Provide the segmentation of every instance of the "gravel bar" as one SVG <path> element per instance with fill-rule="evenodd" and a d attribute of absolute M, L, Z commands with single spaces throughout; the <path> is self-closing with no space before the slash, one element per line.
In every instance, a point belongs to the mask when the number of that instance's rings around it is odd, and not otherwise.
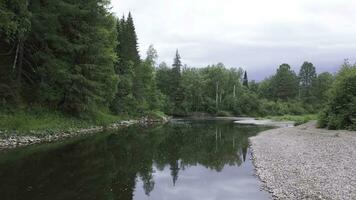
<path fill-rule="evenodd" d="M 266 190 L 272 193 L 274 199 L 305 199 L 356 200 L 356 132 L 348 131 L 333 131 L 315 128 L 316 122 L 310 122 L 300 126 L 294 127 L 273 129 L 261 133 L 257 136 L 250 138 L 254 163 L 256 167 L 256 172 L 263 183 Z"/>

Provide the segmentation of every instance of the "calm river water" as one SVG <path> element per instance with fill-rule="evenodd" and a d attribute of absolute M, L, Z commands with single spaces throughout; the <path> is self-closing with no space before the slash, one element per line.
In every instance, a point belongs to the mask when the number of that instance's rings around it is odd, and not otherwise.
<path fill-rule="evenodd" d="M 235 124 L 231 121 L 221 121 L 207 120 L 203 121 L 191 120 L 175 120 L 165 125 L 152 128 L 134 126 L 115 132 L 110 132 L 78 138 L 63 142 L 39 145 L 4 152 L 0 152 L 0 200 L 15 200 L 19 199 L 34 200 L 70 200 L 80 199 L 89 200 L 93 199 L 138 200 L 238 200 L 270 199 L 270 194 L 260 190 L 260 182 L 254 175 L 254 168 L 250 159 L 250 151 L 248 145 L 248 138 L 268 128 Z"/>

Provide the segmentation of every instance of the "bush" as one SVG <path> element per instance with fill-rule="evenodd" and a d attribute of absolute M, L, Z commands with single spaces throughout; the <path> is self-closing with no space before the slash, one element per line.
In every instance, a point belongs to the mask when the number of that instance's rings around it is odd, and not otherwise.
<path fill-rule="evenodd" d="M 329 100 L 324 110 L 320 113 L 319 118 L 319 127 L 325 127 L 329 129 L 345 129 L 356 130 L 356 65 L 351 66 L 350 64 L 346 63 L 344 65 L 337 75 L 335 80 L 331 88 Z"/>
<path fill-rule="evenodd" d="M 288 102 L 280 101 L 269 101 L 265 99 L 264 100 L 260 100 L 260 112 L 262 116 L 268 116 L 266 115 L 272 116 L 291 115 L 300 115 L 308 113 L 301 102 L 292 101 Z"/>
<path fill-rule="evenodd" d="M 228 111 L 218 111 L 216 114 L 217 116 L 222 117 L 229 117 L 234 116 Z"/>
<path fill-rule="evenodd" d="M 232 96 L 228 96 L 224 101 L 222 105 L 224 105 L 224 110 L 226 110 L 230 111 L 235 115 L 240 116 L 245 115 L 252 116 L 256 116 L 260 115 L 260 103 L 257 95 L 256 94 L 249 91 L 244 91 L 244 92 L 240 94 L 237 98 L 233 98 Z"/>

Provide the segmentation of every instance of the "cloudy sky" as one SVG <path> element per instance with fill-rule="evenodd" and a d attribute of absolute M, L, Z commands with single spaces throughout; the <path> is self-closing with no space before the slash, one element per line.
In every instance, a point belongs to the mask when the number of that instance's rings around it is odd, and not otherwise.
<path fill-rule="evenodd" d="M 249 72 L 250 78 L 259 80 L 273 73 L 281 63 L 289 63 L 295 70 L 299 70 L 300 65 L 305 61 L 313 62 L 319 71 L 336 71 L 345 58 L 352 62 L 356 62 L 356 0 L 233 0 L 112 0 L 113 10 L 119 17 L 131 11 L 133 15 L 139 40 L 140 53 L 144 56 L 149 45 L 153 44 L 158 51 L 160 57 L 158 61 L 165 61 L 171 65 L 176 48 L 179 49 L 183 63 L 193 67 L 201 67 L 220 62 L 229 67 L 242 67 Z"/>

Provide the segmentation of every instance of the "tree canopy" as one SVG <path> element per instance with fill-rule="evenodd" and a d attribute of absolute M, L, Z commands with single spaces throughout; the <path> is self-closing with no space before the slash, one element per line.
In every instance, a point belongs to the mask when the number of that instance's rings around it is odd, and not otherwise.
<path fill-rule="evenodd" d="M 142 116 L 154 111 L 162 111 L 171 115 L 190 115 L 196 113 L 208 113 L 214 115 L 245 115 L 252 116 L 316 113 L 327 104 L 328 109 L 324 110 L 323 125 L 333 128 L 353 127 L 354 122 L 353 103 L 353 67 L 347 62 L 334 80 L 334 76 L 326 72 L 318 74 L 315 66 L 307 61 L 303 63 L 297 75 L 291 66 L 285 63 L 279 66 L 275 74 L 259 82 L 249 80 L 247 71 L 219 63 L 203 67 L 188 67 L 182 62 L 182 58 L 177 49 L 171 66 L 163 62 L 157 66 L 158 53 L 152 45 L 148 48 L 146 58 L 139 57 L 138 38 L 132 13 L 118 18 L 111 12 L 109 0 L 81 0 L 77 1 L 57 0 L 31 0 L 1 0 L 0 5 L 0 100 L 1 110 L 14 108 L 27 109 L 38 107 L 58 111 L 74 116 L 85 118 L 99 112 L 117 115 Z"/>

